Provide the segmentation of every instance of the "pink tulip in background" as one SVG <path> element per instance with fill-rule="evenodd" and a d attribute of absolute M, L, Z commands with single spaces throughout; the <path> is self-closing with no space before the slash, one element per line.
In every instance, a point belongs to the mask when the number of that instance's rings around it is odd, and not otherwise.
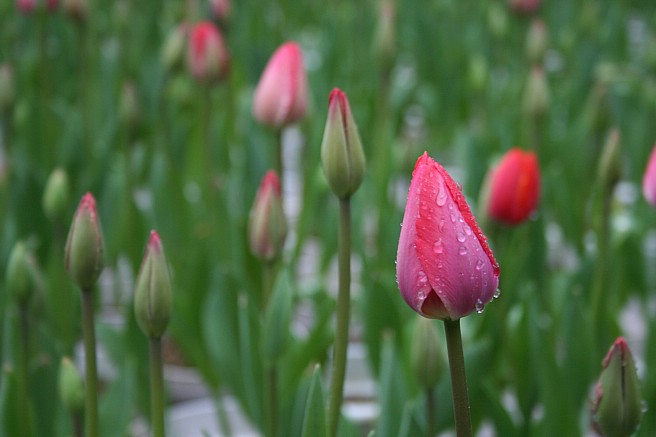
<path fill-rule="evenodd" d="M 540 171 L 535 153 L 514 148 L 507 152 L 496 167 L 490 174 L 487 203 L 487 212 L 490 217 L 498 221 L 512 225 L 516 225 L 528 219 L 534 212 L 538 204 L 540 193 Z"/>
<path fill-rule="evenodd" d="M 36 7 L 36 0 L 16 0 L 16 6 L 19 11 L 23 13 L 31 13 Z"/>
<path fill-rule="evenodd" d="M 446 320 L 457 320 L 475 311 L 482 311 L 485 304 L 498 295 L 499 266 L 462 193 L 455 182 L 442 166 L 424 153 L 417 161 L 414 169 L 399 239 L 397 258 L 397 280 L 402 295 L 409 306 L 425 317 Z"/>
<path fill-rule="evenodd" d="M 199 80 L 204 81 L 214 81 L 222 78 L 226 76 L 229 69 L 229 56 L 227 47 L 221 34 L 215 25 L 208 21 L 204 21 L 197 24 L 191 29 L 189 34 L 187 56 L 188 65 L 194 77 Z"/>
<path fill-rule="evenodd" d="M 281 186 L 279 178 L 275 171 L 269 170 L 261 181 L 250 215 L 248 228 L 250 248 L 253 254 L 260 259 L 267 262 L 271 262 L 281 254 L 284 244 L 287 231 L 286 219 L 284 214 L 281 193 Z"/>
<path fill-rule="evenodd" d="M 278 48 L 267 64 L 255 91 L 253 105 L 253 112 L 256 119 L 263 124 L 277 128 L 300 120 L 306 115 L 307 97 L 307 79 L 303 64 L 303 59 L 300 47 L 295 42 L 287 42 Z"/>
<path fill-rule="evenodd" d="M 643 178 L 642 186 L 643 194 L 647 202 L 654 207 L 656 207 L 656 144 L 651 153 Z"/>

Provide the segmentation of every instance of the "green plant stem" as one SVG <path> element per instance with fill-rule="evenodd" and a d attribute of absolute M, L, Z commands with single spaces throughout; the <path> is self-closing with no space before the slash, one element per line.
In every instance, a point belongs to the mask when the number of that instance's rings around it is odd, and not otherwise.
<path fill-rule="evenodd" d="M 277 425 L 278 405 L 277 398 L 278 394 L 277 385 L 277 378 L 278 370 L 276 364 L 272 364 L 266 367 L 265 377 L 266 385 L 265 389 L 266 393 L 266 437 L 275 437 L 277 432 Z"/>
<path fill-rule="evenodd" d="M 85 437 L 98 437 L 97 375 L 95 327 L 94 322 L 94 310 L 93 293 L 91 289 L 83 289 L 81 295 L 83 319 L 83 335 L 85 354 L 85 386 L 86 390 L 85 403 Z"/>
<path fill-rule="evenodd" d="M 211 196 L 212 176 L 212 126 L 211 122 L 212 106 L 211 85 L 207 83 L 202 89 L 203 96 L 202 107 L 202 128 L 204 169 L 205 173 L 205 185 L 204 190 L 211 190 L 206 192 Z"/>
<path fill-rule="evenodd" d="M 283 171 L 284 171 L 283 156 L 283 128 L 278 128 L 275 133 L 276 139 L 276 147 L 275 152 L 276 154 L 275 159 L 276 171 L 279 177 L 281 189 L 284 189 L 283 180 L 284 176 Z"/>
<path fill-rule="evenodd" d="M 471 437 L 472 433 L 469 402 L 464 359 L 460 327 L 460 320 L 451 321 L 447 320 L 444 321 L 451 378 L 455 425 L 456 433 L 457 437 Z"/>
<path fill-rule="evenodd" d="M 154 437 L 165 437 L 164 411 L 164 393 L 162 351 L 161 338 L 150 337 L 149 342 L 150 366 L 151 394 L 151 426 Z"/>
<path fill-rule="evenodd" d="M 346 370 L 346 360 L 349 337 L 350 302 L 350 286 L 351 274 L 350 270 L 351 240 L 351 211 L 350 198 L 340 199 L 339 208 L 339 235 L 338 247 L 339 285 L 337 298 L 336 331 L 332 372 L 329 393 L 328 418 L 328 437 L 336 437 L 339 423 L 343 393 L 343 388 Z"/>
<path fill-rule="evenodd" d="M 26 303 L 19 303 L 19 321 L 20 341 L 17 367 L 18 389 L 18 410 L 21 416 L 19 420 L 21 437 L 27 437 L 31 436 L 31 424 L 29 398 L 29 331 L 28 308 Z"/>
<path fill-rule="evenodd" d="M 426 398 L 426 412 L 427 426 L 427 430 L 426 437 L 434 437 L 436 434 L 437 428 L 436 430 L 435 412 L 436 404 L 435 391 L 434 387 L 429 387 L 431 388 L 426 388 L 425 394 Z"/>
<path fill-rule="evenodd" d="M 592 300 L 592 308 L 593 326 L 599 336 L 598 341 L 599 350 L 602 354 L 607 347 L 608 339 L 604 338 L 606 333 L 605 329 L 602 325 L 604 321 L 605 309 L 604 287 L 608 287 L 608 262 L 610 226 L 609 220 L 611 205 L 612 187 L 603 186 L 601 196 L 601 208 L 597 236 L 598 247 L 597 254 L 597 260 L 595 280 L 593 283 Z"/>
<path fill-rule="evenodd" d="M 83 414 L 79 412 L 74 412 L 76 413 L 72 413 L 71 417 L 74 437 L 84 437 L 84 435 Z"/>
<path fill-rule="evenodd" d="M 262 311 L 264 312 L 268 306 L 269 300 L 272 293 L 275 276 L 275 262 L 265 262 L 263 265 L 263 282 Z"/>

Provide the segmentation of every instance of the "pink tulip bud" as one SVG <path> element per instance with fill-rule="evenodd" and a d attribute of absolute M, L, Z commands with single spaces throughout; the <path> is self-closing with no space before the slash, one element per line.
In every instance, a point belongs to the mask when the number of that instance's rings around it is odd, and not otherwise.
<path fill-rule="evenodd" d="M 263 261 L 272 261 L 278 257 L 282 251 L 286 235 L 287 227 L 282 204 L 280 180 L 274 170 L 269 170 L 263 178 L 259 188 L 251 211 L 249 223 L 249 242 L 252 253 Z"/>
<path fill-rule="evenodd" d="M 189 68 L 194 77 L 201 81 L 211 82 L 223 78 L 227 75 L 229 68 L 229 56 L 227 47 L 221 34 L 214 24 L 206 21 L 197 24 L 191 29 L 188 42 L 187 59 Z"/>
<path fill-rule="evenodd" d="M 526 152 L 518 148 L 513 148 L 507 152 L 496 167 L 491 172 L 489 178 L 489 190 L 487 198 L 487 212 L 490 217 L 498 221 L 512 225 L 516 225 L 528 219 L 535 210 L 539 201 L 540 191 L 540 174 L 536 154 L 530 151 Z"/>
<path fill-rule="evenodd" d="M 643 194 L 648 203 L 654 207 L 656 207 L 656 144 L 651 153 L 648 164 L 645 171 L 643 178 L 643 185 L 642 183 Z"/>
<path fill-rule="evenodd" d="M 306 115 L 307 95 L 307 81 L 300 47 L 295 42 L 288 42 L 279 47 L 269 61 L 261 77 L 254 94 L 253 111 L 255 118 L 263 124 L 274 127 L 280 127 L 298 121 Z"/>
<path fill-rule="evenodd" d="M 457 320 L 475 311 L 482 312 L 484 305 L 496 297 L 499 278 L 499 266 L 460 189 L 445 169 L 425 152 L 417 161 L 413 173 L 400 235 L 397 257 L 397 281 L 403 297 L 410 307 L 425 317 L 446 320 Z"/>
<path fill-rule="evenodd" d="M 32 12 L 33 12 L 36 7 L 36 0 L 16 0 L 16 6 L 18 10 L 22 13 L 28 14 Z"/>
<path fill-rule="evenodd" d="M 96 208 L 95 200 L 92 194 L 88 193 L 83 196 L 76 212 L 68 235 L 65 252 L 66 267 L 71 277 L 84 292 L 91 289 L 100 274 L 102 268 L 104 247 L 102 233 Z"/>
<path fill-rule="evenodd" d="M 539 8 L 542 0 L 510 0 L 510 7 L 516 12 L 526 14 L 530 14 L 536 12 Z"/>

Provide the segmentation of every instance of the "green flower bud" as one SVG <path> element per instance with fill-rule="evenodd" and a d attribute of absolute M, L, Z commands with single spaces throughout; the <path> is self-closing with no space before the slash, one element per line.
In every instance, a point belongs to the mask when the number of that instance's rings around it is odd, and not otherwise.
<path fill-rule="evenodd" d="M 365 168 L 365 158 L 357 127 L 353 118 L 347 97 L 341 90 L 336 88 L 330 93 L 328 115 L 321 148 L 321 157 L 324 173 L 333 192 L 340 198 L 348 198 L 357 190 L 362 181 Z"/>
<path fill-rule="evenodd" d="M 379 2 L 378 17 L 373 44 L 374 53 L 379 59 L 384 68 L 388 69 L 392 66 L 396 52 L 396 32 L 395 28 L 396 10 L 395 0 L 383 0 Z"/>
<path fill-rule="evenodd" d="M 602 372 L 596 390 L 596 396 L 593 406 L 593 415 L 594 425 L 601 434 L 606 437 L 629 437 L 638 429 L 642 414 L 642 402 L 640 394 L 640 383 L 638 379 L 635 364 L 628 346 L 623 338 L 619 337 L 615 342 L 604 359 L 602 366 Z"/>
<path fill-rule="evenodd" d="M 444 363 L 442 352 L 439 347 L 440 340 L 438 331 L 434 321 L 430 319 L 422 317 L 417 317 L 412 338 L 411 359 L 412 369 L 418 383 L 423 388 L 430 388 L 436 385 L 443 373 L 444 369 Z"/>
<path fill-rule="evenodd" d="M 542 63 L 543 59 L 548 47 L 548 36 L 546 24 L 541 18 L 534 18 L 529 29 L 525 43 L 525 52 L 528 59 L 531 63 Z"/>
<path fill-rule="evenodd" d="M 618 182 L 621 176 L 621 151 L 620 132 L 616 127 L 609 134 L 601 154 L 597 171 L 597 177 L 604 185 L 606 187 L 610 189 Z"/>
<path fill-rule="evenodd" d="M 138 323 L 145 335 L 151 338 L 158 338 L 162 336 L 168 325 L 171 314 L 172 299 L 171 282 L 167 262 L 159 235 L 156 231 L 151 231 L 150 237 L 137 279 L 134 300 L 135 315 Z"/>
<path fill-rule="evenodd" d="M 84 409 L 85 401 L 85 393 L 83 380 L 78 370 L 72 361 L 67 357 L 63 357 L 60 364 L 58 376 L 58 389 L 60 398 L 64 406 L 71 412 L 80 412 Z"/>
<path fill-rule="evenodd" d="M 16 299 L 21 304 L 27 303 L 33 293 L 35 286 L 35 282 L 33 264 L 30 260 L 30 256 L 24 243 L 19 241 L 14 246 L 9 259 L 6 276 L 6 285 L 9 294 Z"/>
<path fill-rule="evenodd" d="M 104 249 L 103 238 L 94 198 L 89 192 L 83 196 L 76 212 L 68 235 L 65 252 L 66 256 L 66 268 L 72 278 L 83 291 L 89 291 L 99 277 L 103 264 L 103 255 Z"/>
<path fill-rule="evenodd" d="M 187 24 L 180 24 L 169 33 L 162 47 L 160 57 L 162 64 L 167 71 L 172 71 L 180 68 L 183 64 L 185 47 L 186 47 L 187 29 Z"/>
<path fill-rule="evenodd" d="M 250 247 L 253 254 L 263 261 L 269 262 L 275 260 L 281 253 L 284 245 L 287 229 L 282 203 L 280 181 L 275 171 L 270 170 L 263 178 L 259 188 L 251 211 L 248 230 Z"/>
<path fill-rule="evenodd" d="M 135 83 L 131 81 L 129 81 L 123 84 L 119 106 L 119 119 L 125 126 L 131 129 L 135 128 L 137 126 L 140 119 L 140 110 L 137 89 Z"/>
<path fill-rule="evenodd" d="M 67 173 L 62 168 L 58 168 L 53 171 L 49 177 L 45 188 L 42 202 L 44 211 L 46 215 L 50 220 L 55 221 L 61 219 L 69 201 L 69 193 L 70 191 Z"/>
<path fill-rule="evenodd" d="M 550 98 L 548 84 L 546 80 L 543 68 L 535 66 L 532 70 L 528 78 L 524 92 L 523 105 L 524 114 L 530 118 L 540 118 L 545 114 L 550 102 Z"/>

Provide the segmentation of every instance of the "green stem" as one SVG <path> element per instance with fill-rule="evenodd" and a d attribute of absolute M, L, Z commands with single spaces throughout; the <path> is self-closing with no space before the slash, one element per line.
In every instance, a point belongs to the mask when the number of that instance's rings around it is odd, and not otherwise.
<path fill-rule="evenodd" d="M 162 353 L 161 338 L 151 338 L 149 340 L 150 368 L 151 390 L 151 425 L 153 433 L 153 437 L 165 437 L 164 411 L 164 393 Z"/>
<path fill-rule="evenodd" d="M 336 437 L 339 423 L 343 393 L 343 388 L 346 370 L 346 360 L 349 335 L 350 303 L 350 286 L 351 274 L 350 270 L 351 228 L 350 198 L 340 199 L 339 208 L 340 212 L 339 219 L 338 263 L 339 269 L 339 285 L 337 301 L 337 321 L 332 373 L 329 394 L 328 417 L 328 437 Z"/>
<path fill-rule="evenodd" d="M 444 321 L 451 378 L 453 403 L 454 407 L 455 428 L 457 437 L 471 437 L 472 433 L 467 385 L 460 327 L 460 320 L 451 321 L 447 320 Z"/>
<path fill-rule="evenodd" d="M 78 412 L 74 412 L 76 413 L 72 413 L 71 417 L 74 437 L 84 437 L 84 432 L 83 417 L 82 413 Z"/>
<path fill-rule="evenodd" d="M 275 134 L 276 136 L 276 151 L 275 149 L 276 154 L 275 159 L 276 159 L 275 163 L 276 165 L 275 169 L 278 174 L 280 181 L 281 188 L 284 188 L 283 181 L 284 176 L 283 171 L 284 171 L 283 158 L 283 128 L 277 129 Z"/>
<path fill-rule="evenodd" d="M 81 294 L 83 319 L 83 335 L 85 354 L 85 374 L 86 378 L 85 385 L 86 390 L 85 403 L 85 437 L 98 437 L 98 417 L 97 394 L 97 380 L 96 347 L 94 316 L 94 312 L 93 293 L 91 289 L 83 289 Z"/>
<path fill-rule="evenodd" d="M 227 437 L 232 437 L 232 433 L 231 424 L 224 404 L 224 400 L 220 394 L 217 394 L 216 399 L 217 397 L 216 405 L 217 417 L 219 425 L 220 435 Z"/>
<path fill-rule="evenodd" d="M 274 283 L 275 275 L 275 266 L 274 262 L 265 262 L 263 265 L 263 282 L 262 311 L 265 311 L 268 306 L 268 303 L 272 293 Z"/>
<path fill-rule="evenodd" d="M 431 387 L 426 389 L 425 395 L 426 397 L 426 407 L 427 429 L 426 437 L 434 437 L 437 431 L 435 418 L 436 414 L 435 408 L 436 410 L 435 388 Z"/>
<path fill-rule="evenodd" d="M 606 349 L 608 340 L 604 338 L 606 333 L 602 325 L 605 312 L 605 307 L 604 288 L 608 286 L 608 253 L 610 229 L 610 224 L 609 220 L 611 203 L 612 187 L 607 187 L 604 185 L 602 189 L 600 219 L 597 235 L 598 246 L 596 271 L 595 280 L 593 285 L 592 306 L 593 327 L 599 334 L 599 347 L 602 352 Z"/>
<path fill-rule="evenodd" d="M 18 409 L 21 416 L 20 421 L 20 428 L 19 430 L 21 437 L 27 437 L 31 436 L 31 425 L 29 395 L 29 330 L 28 311 L 27 304 L 23 303 L 19 303 L 20 349 L 18 356 L 17 370 L 18 384 Z"/>
<path fill-rule="evenodd" d="M 265 386 L 267 402 L 266 403 L 266 437 L 275 437 L 277 432 L 277 418 L 278 414 L 277 407 L 278 409 L 277 397 L 278 393 L 277 386 L 277 375 L 278 373 L 276 364 L 270 364 L 266 369 L 265 379 L 266 387 Z"/>

